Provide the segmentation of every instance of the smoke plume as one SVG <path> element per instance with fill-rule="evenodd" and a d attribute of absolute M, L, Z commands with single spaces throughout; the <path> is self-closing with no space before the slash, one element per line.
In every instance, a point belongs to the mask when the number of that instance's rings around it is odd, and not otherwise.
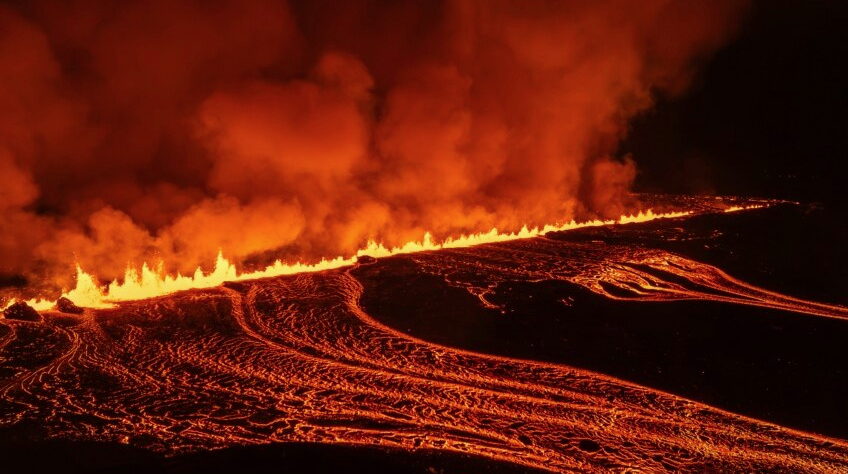
<path fill-rule="evenodd" d="M 290 260 L 349 254 L 372 238 L 394 245 L 433 232 L 436 238 L 498 227 L 505 230 L 580 217 L 615 216 L 631 209 L 627 192 L 635 174 L 634 162 L 613 157 L 630 118 L 651 106 L 654 95 L 682 93 L 699 65 L 730 37 L 744 8 L 738 0 L 699 2 L 683 0 L 512 1 L 504 0 L 339 1 L 223 0 L 38 0 L 0 3 L 0 273 L 70 288 L 76 262 L 105 280 L 120 276 L 127 265 L 162 261 L 167 271 L 189 272 L 212 263 L 218 251 L 248 267 L 277 257 Z"/>

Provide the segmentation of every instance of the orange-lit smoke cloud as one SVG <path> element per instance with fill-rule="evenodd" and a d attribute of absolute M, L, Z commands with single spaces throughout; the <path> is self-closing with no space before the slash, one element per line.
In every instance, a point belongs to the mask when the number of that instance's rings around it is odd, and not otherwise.
<path fill-rule="evenodd" d="M 0 274 L 38 275 L 70 287 L 74 260 L 105 279 L 120 275 L 128 262 L 164 260 L 169 270 L 191 271 L 199 264 L 210 264 L 220 248 L 227 257 L 248 264 L 278 257 L 307 258 L 350 253 L 372 237 L 393 245 L 432 231 L 436 236 L 566 220 L 576 217 L 619 215 L 628 208 L 627 191 L 635 174 L 634 163 L 610 158 L 626 131 L 628 118 L 650 106 L 655 92 L 682 93 L 697 66 L 730 37 L 743 8 L 738 0 L 696 2 L 684 0 L 510 1 L 489 0 L 417 1 L 146 0 L 122 2 L 91 0 L 36 1 L 0 3 Z"/>

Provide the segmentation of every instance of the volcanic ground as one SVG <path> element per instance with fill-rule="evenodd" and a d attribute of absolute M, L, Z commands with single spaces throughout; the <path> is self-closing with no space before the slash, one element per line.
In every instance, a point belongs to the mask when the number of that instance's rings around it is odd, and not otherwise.
<path fill-rule="evenodd" d="M 538 238 L 368 260 L 344 269 L 237 283 L 76 314 L 45 312 L 38 321 L 0 319 L 0 446 L 10 465 L 23 468 L 58 467 L 73 471 L 226 471 L 259 459 L 287 469 L 407 472 L 847 472 L 848 464 L 847 360 L 848 312 L 844 288 L 844 221 L 814 206 L 774 202 L 766 208 L 731 213 L 707 212 L 683 218 L 575 230 Z"/>

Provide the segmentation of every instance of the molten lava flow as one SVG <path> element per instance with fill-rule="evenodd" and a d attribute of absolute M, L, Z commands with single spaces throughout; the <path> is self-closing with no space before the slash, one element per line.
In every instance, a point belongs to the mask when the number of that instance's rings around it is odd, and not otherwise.
<path fill-rule="evenodd" d="M 655 213 L 649 208 L 646 212 L 623 216 L 617 220 L 597 220 L 577 223 L 573 220 L 568 223 L 529 229 L 525 226 L 519 232 L 501 233 L 496 227 L 489 231 L 447 239 L 440 243 L 434 242 L 430 234 L 426 233 L 421 241 L 407 243 L 398 247 L 387 248 L 380 243 L 370 241 L 352 257 L 339 257 L 310 264 L 300 263 L 289 264 L 278 260 L 264 269 L 255 272 L 239 273 L 236 266 L 219 253 L 212 272 L 206 274 L 199 268 L 190 276 L 164 274 L 160 267 L 156 271 L 145 262 L 140 271 L 132 267 L 127 268 L 122 282 L 114 281 L 104 288 L 98 285 L 95 277 L 77 266 L 76 288 L 61 295 L 81 306 L 92 308 L 110 308 L 117 302 L 138 300 L 170 294 L 189 289 L 211 288 L 228 281 L 240 281 L 333 269 L 354 264 L 360 256 L 368 256 L 378 258 L 402 254 L 450 248 L 461 248 L 490 243 L 537 237 L 546 233 L 595 226 L 644 222 L 665 218 L 675 218 L 691 215 L 689 211 Z M 40 311 L 52 309 L 57 302 L 40 298 L 27 301 L 29 305 Z"/>
<path fill-rule="evenodd" d="M 405 450 L 443 450 L 491 458 L 558 473 L 659 472 L 738 472 L 827 473 L 844 472 L 848 466 L 848 443 L 790 429 L 714 408 L 702 403 L 579 368 L 469 352 L 420 340 L 381 324 L 360 303 L 367 289 L 348 269 L 241 283 L 176 295 L 154 302 L 127 303 L 110 310 L 95 310 L 79 325 L 60 324 L 57 315 L 46 315 L 44 325 L 0 319 L 0 373 L 10 374 L 0 379 L 0 429 L 23 420 L 46 429 L 54 438 L 121 443 L 169 454 L 267 443 L 303 442 L 399 448 Z M 502 267 L 484 269 L 484 276 L 516 271 L 549 257 L 560 261 L 559 250 L 570 254 L 573 246 L 544 238 L 407 256 L 465 276 L 498 261 Z M 591 273 L 604 261 L 595 254 L 580 254 L 558 270 Z"/>
<path fill-rule="evenodd" d="M 603 224 L 592 222 L 502 234 L 497 232 L 468 236 L 436 244 L 430 238 L 392 250 L 373 243 L 358 254 L 375 256 L 406 254 L 377 264 L 320 272 L 316 270 L 355 262 L 356 257 L 300 266 L 279 264 L 261 272 L 241 274 L 221 256 L 213 273 L 170 279 L 147 267 L 103 292 L 85 272 L 70 297 L 90 297 L 103 304 L 138 295 L 131 291 L 175 291 L 182 285 L 217 285 L 218 281 L 256 278 L 276 272 L 313 272 L 219 286 L 72 316 L 48 312 L 39 323 L 0 318 L 0 375 L 0 425 L 0 429 L 25 422 L 44 427 L 49 436 L 61 439 L 118 442 L 167 454 L 278 442 L 303 442 L 453 451 L 555 472 L 806 472 L 827 474 L 848 469 L 848 443 L 731 413 L 704 403 L 566 365 L 476 353 L 419 339 L 384 325 L 364 301 L 369 292 L 388 307 L 400 300 L 427 308 L 414 289 L 424 287 L 423 295 L 445 294 L 443 285 L 470 292 L 488 307 L 521 306 L 515 299 L 496 296 L 517 282 L 569 282 L 606 297 L 634 301 L 714 301 L 733 306 L 754 306 L 841 319 L 848 319 L 848 308 L 791 298 L 741 282 L 710 266 L 623 237 L 650 234 L 655 242 L 665 239 L 661 229 L 684 225 L 625 226 L 608 242 L 571 238 L 574 233 L 528 239 L 547 231 Z M 409 279 L 409 275 L 434 277 L 437 287 Z M 386 296 L 378 293 L 389 280 L 401 283 Z M 590 238 L 603 236 L 605 228 L 586 231 Z M 545 317 L 556 316 L 556 309 L 544 305 Z M 652 212 L 632 219 L 648 220 L 660 217 Z"/>
<path fill-rule="evenodd" d="M 766 290 L 734 278 L 716 267 L 665 252 L 642 250 L 624 258 L 593 275 L 584 275 L 572 281 L 610 299 L 630 301 L 661 301 L 700 300 L 756 306 L 837 319 L 848 319 L 848 307 L 809 301 Z"/>
<path fill-rule="evenodd" d="M 734 212 L 738 211 L 758 209 L 766 207 L 766 205 L 762 204 L 753 204 L 749 205 L 737 206 L 735 205 L 723 210 L 726 213 Z"/>
<path fill-rule="evenodd" d="M 632 241 L 626 244 L 599 244 L 595 242 L 571 242 L 564 248 L 560 239 L 568 241 L 564 235 L 551 238 L 466 249 L 447 250 L 433 254 L 410 256 L 409 260 L 414 261 L 418 272 L 431 274 L 476 296 L 486 308 L 500 309 L 499 305 L 492 303 L 489 297 L 499 285 L 520 281 L 564 281 L 580 286 L 606 298 L 625 301 L 660 302 L 691 300 L 753 306 L 848 321 L 848 307 L 806 300 L 768 290 L 736 279 L 714 266 L 660 249 L 634 245 Z"/>

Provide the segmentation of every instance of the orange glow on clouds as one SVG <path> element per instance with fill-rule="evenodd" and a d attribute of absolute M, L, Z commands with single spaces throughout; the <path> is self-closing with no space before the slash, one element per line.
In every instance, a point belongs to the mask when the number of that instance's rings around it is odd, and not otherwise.
<path fill-rule="evenodd" d="M 496 228 L 513 230 L 575 219 L 613 219 L 643 208 L 630 193 L 639 160 L 616 156 L 630 119 L 652 107 L 655 94 L 682 94 L 701 63 L 734 35 L 748 1 L 604 0 L 589 2 L 470 0 L 388 2 L 304 0 L 139 0 L 127 3 L 98 0 L 41 0 L 0 4 L 0 236 L 0 274 L 32 283 L 28 297 L 75 286 L 74 264 L 106 281 L 127 280 L 127 262 L 139 269 L 138 280 L 146 280 L 141 262 L 163 262 L 148 271 L 161 275 L 195 275 L 194 269 L 214 262 L 219 251 L 237 268 L 258 268 L 276 258 L 316 262 L 323 256 L 353 256 L 369 238 L 400 249 L 429 232 L 440 245 L 464 245 L 465 240 L 441 242 L 445 238 Z M 164 283 L 161 287 L 180 288 L 182 283 Z"/>

